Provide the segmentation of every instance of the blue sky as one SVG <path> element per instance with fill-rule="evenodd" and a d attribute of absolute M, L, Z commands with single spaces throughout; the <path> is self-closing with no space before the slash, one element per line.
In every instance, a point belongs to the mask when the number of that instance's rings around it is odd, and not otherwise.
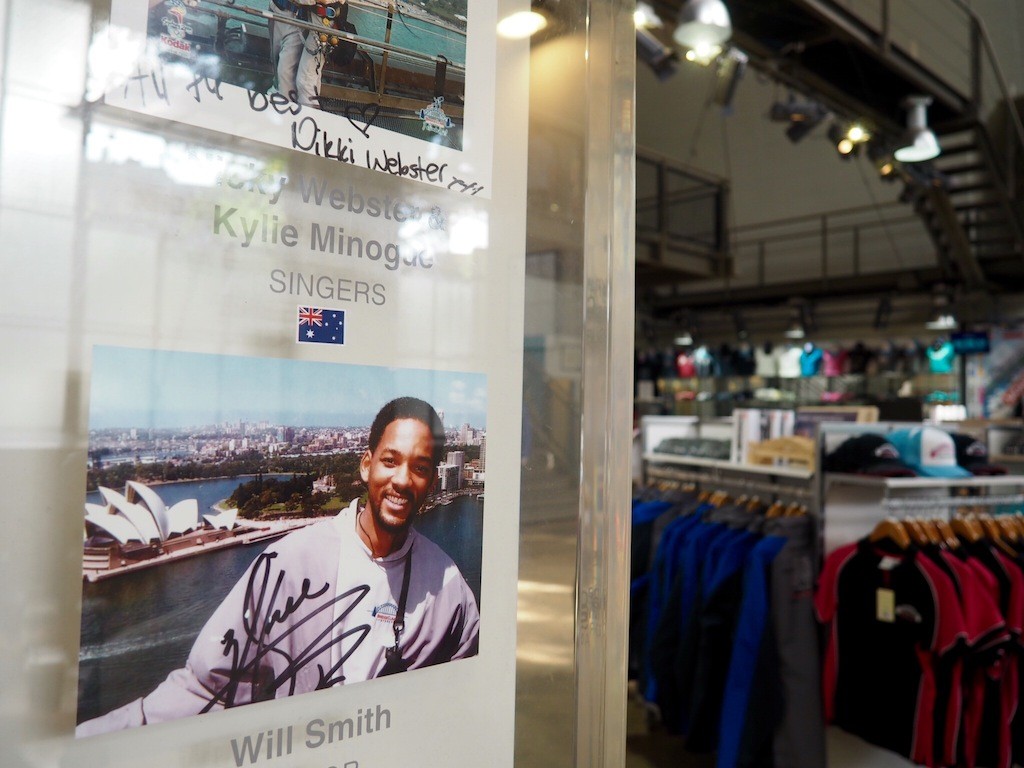
<path fill-rule="evenodd" d="M 242 420 L 298 426 L 367 426 L 380 407 L 394 397 L 409 395 L 420 397 L 444 412 L 445 425 L 451 427 L 467 422 L 477 429 L 486 427 L 486 378 L 485 374 L 391 368 L 293 360 L 98 346 L 94 347 L 90 402 L 90 428 L 173 428 Z"/>

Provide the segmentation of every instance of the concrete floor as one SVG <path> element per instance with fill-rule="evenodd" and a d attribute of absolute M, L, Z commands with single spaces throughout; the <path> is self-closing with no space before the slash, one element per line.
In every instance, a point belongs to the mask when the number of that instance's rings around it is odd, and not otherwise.
<path fill-rule="evenodd" d="M 627 734 L 625 768 L 712 768 L 714 764 L 713 756 L 691 754 L 684 749 L 681 738 L 665 731 L 650 714 L 645 702 L 631 691 L 627 704 Z"/>

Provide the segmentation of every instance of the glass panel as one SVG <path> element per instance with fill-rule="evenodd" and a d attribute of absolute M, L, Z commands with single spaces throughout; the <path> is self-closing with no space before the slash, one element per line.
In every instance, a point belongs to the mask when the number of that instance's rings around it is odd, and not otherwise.
<path fill-rule="evenodd" d="M 521 538 L 516 763 L 523 766 L 621 766 L 624 760 L 629 488 L 632 396 L 633 288 L 633 210 L 634 162 L 633 126 L 634 30 L 629 10 L 601 2 L 561 4 L 553 32 L 535 37 L 531 50 L 530 152 L 524 381 L 523 502 Z"/>
<path fill-rule="evenodd" d="M 5 363 L 0 369 L 0 461 L 11 502 L 0 557 L 3 656 L 0 737 L 12 765 L 120 766 L 158 751 L 165 765 L 330 764 L 337 766 L 408 764 L 410 744 L 420 765 L 495 765 L 620 765 L 623 756 L 633 269 L 633 28 L 629 11 L 605 1 L 561 3 L 547 30 L 530 42 L 503 40 L 493 30 L 522 2 L 395 4 L 350 0 L 350 9 L 281 21 L 294 8 L 274 0 L 57 0 L 48 7 L 60 38 L 41 55 L 34 5 L 15 0 L 0 4 L 0 335 Z M 408 394 L 432 404 L 445 430 L 445 447 L 423 414 L 386 419 L 378 439 L 371 423 L 385 401 Z M 314 84 L 313 103 L 303 103 L 303 74 L 283 86 L 285 51 Z M 410 673 L 383 679 L 394 645 Z M 300 50 L 284 42 L 296 30 L 308 36 Z M 438 629 L 433 604 L 449 606 Z M 412 540 L 411 577 L 401 564 Z"/>

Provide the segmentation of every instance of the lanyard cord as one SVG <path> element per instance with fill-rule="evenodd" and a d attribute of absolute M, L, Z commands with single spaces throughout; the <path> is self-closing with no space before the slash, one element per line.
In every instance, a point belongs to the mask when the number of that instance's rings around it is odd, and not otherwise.
<path fill-rule="evenodd" d="M 395 641 L 394 647 L 385 651 L 388 658 L 396 657 L 400 661 L 400 636 L 404 629 L 404 620 L 411 570 L 412 550 L 411 547 L 404 564 L 403 581 L 396 614 L 393 624 L 393 629 Z"/>

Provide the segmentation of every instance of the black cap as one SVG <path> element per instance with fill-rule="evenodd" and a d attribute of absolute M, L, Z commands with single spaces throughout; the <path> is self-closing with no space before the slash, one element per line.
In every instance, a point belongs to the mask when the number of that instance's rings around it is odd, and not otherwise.
<path fill-rule="evenodd" d="M 898 450 L 882 434 L 866 433 L 848 439 L 825 457 L 825 471 L 864 474 L 886 477 L 916 477 L 915 471 L 901 460 Z"/>
<path fill-rule="evenodd" d="M 988 451 L 985 443 L 971 435 L 963 433 L 951 433 L 955 446 L 957 464 L 975 475 L 1003 475 L 1008 474 L 1007 468 L 989 463 Z"/>

